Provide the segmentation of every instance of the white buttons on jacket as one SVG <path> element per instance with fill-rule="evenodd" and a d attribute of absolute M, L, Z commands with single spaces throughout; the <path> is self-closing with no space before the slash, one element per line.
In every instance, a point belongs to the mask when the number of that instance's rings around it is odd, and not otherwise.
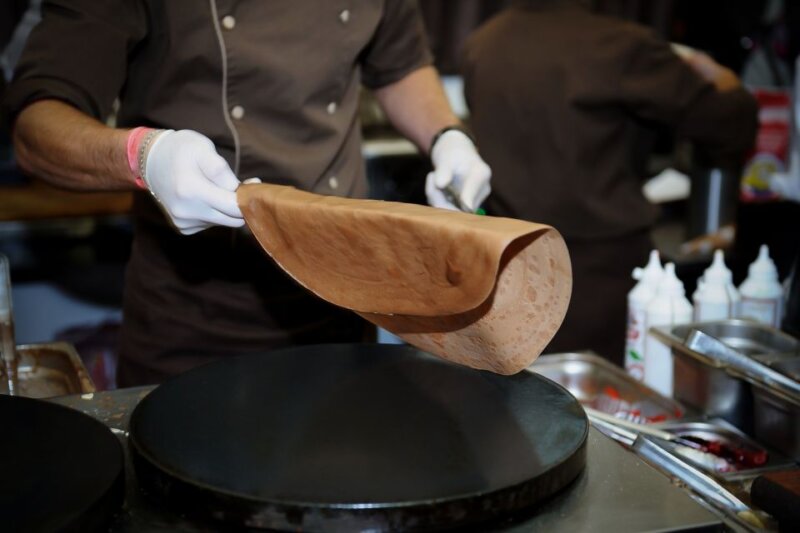
<path fill-rule="evenodd" d="M 239 105 L 236 105 L 231 109 L 230 113 L 232 118 L 238 120 L 242 119 L 244 117 L 245 111 L 243 107 Z"/>
<path fill-rule="evenodd" d="M 222 25 L 224 29 L 229 30 L 235 29 L 234 28 L 236 24 L 236 20 L 233 16 L 229 15 L 226 16 L 222 18 Z"/>

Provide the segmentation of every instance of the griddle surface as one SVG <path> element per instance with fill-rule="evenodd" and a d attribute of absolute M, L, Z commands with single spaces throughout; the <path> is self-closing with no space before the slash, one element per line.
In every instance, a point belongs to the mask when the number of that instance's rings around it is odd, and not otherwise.
<path fill-rule="evenodd" d="M 0 526 L 3 531 L 46 532 L 80 532 L 107 531 L 112 517 L 120 508 L 124 495 L 124 476 L 122 445 L 107 427 L 90 416 L 69 408 L 40 400 L 0 395 L 0 425 L 2 432 L 0 443 Z"/>
<path fill-rule="evenodd" d="M 161 385 L 139 404 L 131 417 L 130 442 L 140 483 L 147 492 L 183 512 L 227 520 L 241 525 L 287 529 L 423 529 L 480 521 L 532 505 L 568 484 L 583 469 L 588 425 L 582 408 L 566 390 L 541 376 L 525 372 L 510 377 L 456 366 L 407 346 L 359 344 L 307 346 L 224 360 L 201 367 Z"/>

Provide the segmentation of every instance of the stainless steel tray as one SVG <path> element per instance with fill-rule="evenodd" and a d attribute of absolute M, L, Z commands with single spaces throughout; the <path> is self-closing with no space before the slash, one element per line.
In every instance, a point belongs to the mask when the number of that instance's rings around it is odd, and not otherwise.
<path fill-rule="evenodd" d="M 800 355 L 800 341 L 774 328 L 753 321 L 738 319 L 732 319 L 721 321 L 696 323 L 676 326 L 666 332 L 673 342 L 682 343 L 692 329 L 696 329 L 721 341 L 738 352 L 758 359 L 758 356 L 772 354 Z M 664 331 L 664 328 L 653 328 L 657 330 Z"/>
<path fill-rule="evenodd" d="M 738 466 L 732 463 L 726 470 L 710 464 L 696 461 L 693 457 L 684 455 L 679 452 L 674 452 L 685 460 L 693 464 L 699 468 L 724 480 L 734 480 L 752 478 L 763 472 L 776 469 L 795 467 L 795 462 L 783 455 L 758 443 L 733 426 L 720 419 L 713 419 L 708 421 L 680 422 L 666 422 L 658 428 L 680 437 L 697 437 L 710 441 L 717 441 L 733 448 L 741 448 L 753 452 L 765 452 L 768 460 L 762 465 L 755 467 Z"/>
<path fill-rule="evenodd" d="M 749 320 L 732 319 L 723 321 L 695 323 L 671 327 L 655 327 L 650 329 L 650 333 L 672 348 L 674 367 L 674 396 L 678 401 L 707 415 L 723 418 L 747 434 L 753 435 L 755 431 L 753 387 L 748 382 L 725 370 L 719 362 L 687 348 L 684 343 L 690 331 L 696 329 L 720 340 L 737 351 L 765 364 L 773 364 L 796 356 L 800 351 L 800 341 L 774 328 Z"/>
<path fill-rule="evenodd" d="M 80 394 L 94 392 L 95 387 L 82 361 L 72 345 L 63 341 L 54 343 L 32 344 L 16 346 L 19 357 L 18 371 L 19 391 L 21 396 L 36 398 L 46 398 L 72 394 Z M 0 393 L 7 394 L 8 390 L 5 380 L 0 380 Z"/>
<path fill-rule="evenodd" d="M 795 398 L 791 398 L 772 390 L 763 387 L 753 386 L 754 404 L 754 429 L 753 434 L 756 439 L 772 446 L 796 460 L 800 462 L 800 402 Z"/>
<path fill-rule="evenodd" d="M 622 369 L 591 352 L 542 355 L 527 369 L 544 376 L 560 384 L 570 391 L 582 404 L 606 413 L 641 423 L 651 423 L 679 419 L 684 416 L 685 410 L 681 404 L 662 395 L 631 377 Z"/>

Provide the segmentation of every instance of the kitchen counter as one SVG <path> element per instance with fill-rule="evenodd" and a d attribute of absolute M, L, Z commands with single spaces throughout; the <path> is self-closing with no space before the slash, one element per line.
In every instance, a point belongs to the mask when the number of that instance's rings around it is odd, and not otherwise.
<path fill-rule="evenodd" d="M 545 503 L 523 516 L 486 526 L 481 530 L 494 532 L 509 531 L 517 532 L 558 530 L 574 532 L 589 531 L 651 531 L 720 530 L 723 522 L 695 501 L 688 493 L 672 484 L 670 480 L 600 433 L 592 427 L 587 446 L 587 467 L 574 483 Z M 197 523 L 166 510 L 147 500 L 138 490 L 127 450 L 126 439 L 129 417 L 135 405 L 151 391 L 154 387 L 140 387 L 82 395 L 66 396 L 50 400 L 93 416 L 111 428 L 120 438 L 126 450 L 126 503 L 111 528 L 112 533 L 131 532 L 218 531 L 219 525 Z"/>
<path fill-rule="evenodd" d="M 126 215 L 130 210 L 132 203 L 132 193 L 123 191 L 117 192 L 78 192 L 59 189 L 34 179 L 30 183 L 18 185 L 3 185 L 0 189 L 0 221 L 22 221 L 41 220 L 91 216 Z"/>

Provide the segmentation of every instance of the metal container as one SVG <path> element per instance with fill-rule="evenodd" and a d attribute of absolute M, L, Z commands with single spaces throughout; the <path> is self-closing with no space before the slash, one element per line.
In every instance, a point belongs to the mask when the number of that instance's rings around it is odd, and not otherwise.
<path fill-rule="evenodd" d="M 71 344 L 63 342 L 17 346 L 15 342 L 11 296 L 11 286 L 9 260 L 0 253 L 0 350 L 2 354 L 0 368 L 0 394 L 18 395 L 34 398 L 46 398 L 74 394 L 94 392 L 95 387 L 81 359 Z"/>
<path fill-rule="evenodd" d="M 774 354 L 794 354 L 800 356 L 800 341 L 774 328 L 754 321 L 743 319 L 730 319 L 721 321 L 694 323 L 672 327 L 669 333 L 673 340 L 682 344 L 691 330 L 696 329 L 721 341 L 738 352 L 758 359 L 758 356 Z"/>
<path fill-rule="evenodd" d="M 546 355 L 540 357 L 527 369 L 544 376 L 562 385 L 584 405 L 606 413 L 640 423 L 650 423 L 683 418 L 685 411 L 683 406 L 671 399 L 667 398 L 631 377 L 622 369 L 591 352 L 580 352 Z"/>
<path fill-rule="evenodd" d="M 766 363 L 774 370 L 796 381 L 800 382 L 800 357 L 785 357 L 785 354 L 780 354 L 784 357 Z"/>
<path fill-rule="evenodd" d="M 800 353 L 800 341 L 774 328 L 748 320 L 731 319 L 722 321 L 686 324 L 681 326 L 655 327 L 650 329 L 650 333 L 672 348 L 674 371 L 673 394 L 676 400 L 707 415 L 723 418 L 747 434 L 755 435 L 753 387 L 750 383 L 726 371 L 719 362 L 687 348 L 684 343 L 690 331 L 696 329 L 720 340 L 733 349 L 758 361 L 766 363 L 780 361 Z"/>
<path fill-rule="evenodd" d="M 753 389 L 754 403 L 754 437 L 761 442 L 766 443 L 800 462 L 800 398 L 790 396 L 768 387 L 755 385 Z M 795 372 L 800 365 L 800 359 L 794 359 L 791 364 Z"/>
<path fill-rule="evenodd" d="M 710 441 L 716 441 L 733 448 L 740 448 L 750 451 L 763 451 L 767 453 L 768 458 L 765 464 L 758 467 L 749 468 L 733 465 L 731 469 L 726 471 L 711 468 L 708 464 L 696 462 L 690 457 L 681 457 L 702 469 L 724 480 L 734 480 L 752 478 L 763 472 L 778 469 L 795 467 L 794 462 L 787 457 L 768 448 L 758 443 L 733 426 L 720 419 L 714 419 L 703 422 L 670 422 L 662 424 L 658 428 L 680 437 L 697 437 Z"/>
<path fill-rule="evenodd" d="M 33 398 L 47 398 L 72 394 L 81 394 L 95 392 L 95 387 L 81 359 L 71 344 L 62 342 L 22 345 L 17 346 L 18 362 L 18 381 L 19 395 Z M 0 385 L 0 393 L 8 393 L 6 385 L 3 381 Z"/>

